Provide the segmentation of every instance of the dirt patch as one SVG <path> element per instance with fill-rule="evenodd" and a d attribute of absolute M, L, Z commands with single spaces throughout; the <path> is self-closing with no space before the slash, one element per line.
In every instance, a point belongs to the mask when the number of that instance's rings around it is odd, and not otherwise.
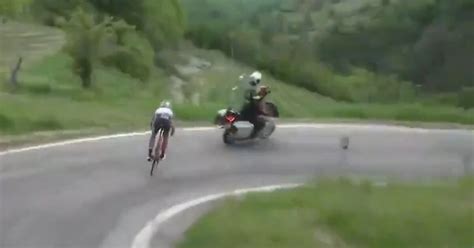
<path fill-rule="evenodd" d="M 189 102 L 194 105 L 199 105 L 201 101 L 201 96 L 198 89 L 206 82 L 202 79 L 197 76 L 204 71 L 209 69 L 212 67 L 212 63 L 210 61 L 194 56 L 181 53 L 179 54 L 180 58 L 178 61 L 186 61 L 183 63 L 175 64 L 174 67 L 178 75 L 173 75 L 170 77 L 171 87 L 171 94 L 175 102 L 181 104 L 187 102 Z"/>
<path fill-rule="evenodd" d="M 314 234 L 314 238 L 316 239 L 317 243 L 321 245 L 321 247 L 325 247 L 329 248 L 332 247 L 345 248 L 349 247 L 341 238 L 334 234 L 328 231 L 321 228 L 316 229 L 316 230 Z"/>

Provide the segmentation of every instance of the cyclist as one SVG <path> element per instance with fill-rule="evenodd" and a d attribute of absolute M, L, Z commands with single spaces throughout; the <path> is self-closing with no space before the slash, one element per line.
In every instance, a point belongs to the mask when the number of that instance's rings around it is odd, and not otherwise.
<path fill-rule="evenodd" d="M 163 139 L 162 143 L 160 159 L 166 159 L 166 149 L 167 147 L 169 134 L 171 129 L 171 136 L 174 136 L 175 129 L 173 124 L 173 120 L 174 114 L 171 107 L 171 103 L 165 100 L 161 102 L 159 107 L 155 111 L 150 124 L 151 128 L 151 136 L 149 141 L 148 152 L 148 156 L 147 160 L 150 161 L 152 160 L 152 151 L 157 133 L 161 128 L 163 131 Z"/>

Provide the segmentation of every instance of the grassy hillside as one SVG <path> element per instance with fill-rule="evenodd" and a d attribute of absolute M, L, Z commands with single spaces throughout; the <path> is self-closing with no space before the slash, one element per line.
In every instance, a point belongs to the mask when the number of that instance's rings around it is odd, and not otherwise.
<path fill-rule="evenodd" d="M 64 34 L 60 30 L 39 25 L 26 24 L 10 21 L 6 23 L 0 23 L 1 56 L 0 57 L 0 74 L 8 71 L 17 61 L 19 56 L 23 56 L 25 65 L 31 65 L 40 60 L 47 55 L 53 54 L 59 51 L 64 43 Z"/>
<path fill-rule="evenodd" d="M 160 70 L 155 71 L 151 81 L 145 84 L 111 68 L 100 67 L 95 75 L 97 84 L 93 89 L 83 90 L 80 85 L 80 80 L 70 71 L 71 61 L 69 57 L 61 53 L 46 58 L 40 62 L 26 69 L 23 73 L 20 90 L 13 94 L 6 91 L 0 92 L 0 134 L 15 134 L 54 130 L 70 130 L 95 128 L 108 129 L 146 129 L 151 113 L 161 99 L 171 98 L 172 81 Z M 391 105 L 357 104 L 338 103 L 333 100 L 281 82 L 267 75 L 266 82 L 274 90 L 270 98 L 279 106 L 284 117 L 303 118 L 346 118 L 445 122 L 474 123 L 474 113 L 450 107 L 427 106 L 408 104 Z M 187 58 L 199 56 L 212 62 L 212 66 L 191 76 L 189 82 L 194 94 L 199 93 L 197 98 L 187 94 L 186 99 L 198 98 L 195 101 L 187 100 L 181 103 L 174 99 L 178 119 L 193 121 L 200 120 L 211 121 L 216 110 L 227 106 L 230 101 L 230 90 L 235 84 L 239 74 L 251 71 L 251 69 L 230 60 L 220 53 L 200 50 L 182 52 Z M 183 95 L 187 90 L 185 85 Z"/>
<path fill-rule="evenodd" d="M 150 117 L 150 113 L 167 91 L 164 76 L 158 72 L 153 77 L 157 79 L 146 86 L 139 81 L 115 70 L 102 67 L 98 69 L 95 75 L 97 86 L 87 92 L 82 89 L 78 78 L 71 73 L 71 59 L 63 54 L 57 54 L 46 58 L 39 63 L 26 69 L 23 73 L 20 90 L 12 94 L 7 91 L 1 92 L 0 104 L 2 107 L 0 113 L 0 133 L 4 134 L 13 133 L 21 133 L 37 131 L 91 128 L 128 128 L 145 127 Z"/>
<path fill-rule="evenodd" d="M 228 58 L 222 52 L 197 49 L 192 46 L 184 46 L 178 51 L 168 51 L 167 64 L 174 68 L 167 73 L 155 67 L 148 82 L 143 82 L 115 69 L 98 64 L 94 75 L 95 83 L 91 89 L 82 89 L 79 77 L 72 72 L 72 59 L 60 51 L 61 31 L 46 29 L 41 35 L 39 27 L 13 23 L 24 28 L 10 28 L 9 37 L 27 37 L 35 31 L 37 39 L 25 39 L 10 48 L 11 59 L 19 51 L 27 51 L 29 47 L 42 47 L 36 44 L 49 44 L 49 50 L 41 52 L 33 49 L 28 55 L 29 61 L 20 73 L 20 88 L 14 91 L 2 84 L 0 92 L 0 136 L 26 134 L 42 131 L 92 129 L 115 130 L 147 129 L 150 114 L 160 101 L 165 98 L 172 99 L 179 119 L 189 121 L 203 120 L 210 124 L 216 111 L 229 105 L 231 88 L 235 86 L 239 75 L 250 72 L 254 69 Z M 407 104 L 357 104 L 341 103 L 290 84 L 283 83 L 265 73 L 264 81 L 273 89 L 269 99 L 275 102 L 280 108 L 282 115 L 287 118 L 346 118 L 443 122 L 474 123 L 474 112 L 451 107 L 441 107 L 437 105 Z M 181 77 L 180 86 L 168 75 Z M 38 42 L 47 38 L 56 42 Z M 205 66 L 196 65 L 196 61 L 201 61 Z"/>
<path fill-rule="evenodd" d="M 92 89 L 84 90 L 81 86 L 79 78 L 72 71 L 72 61 L 70 57 L 58 51 L 62 43 L 62 32 L 47 28 L 41 29 L 31 25 L 11 23 L 2 27 L 9 33 L 4 33 L 9 45 L 9 51 L 5 64 L 11 63 L 18 52 L 24 50 L 29 62 L 20 73 L 20 88 L 12 93 L 6 85 L 2 87 L 0 102 L 0 134 L 15 134 L 54 130 L 70 130 L 88 128 L 100 128 L 123 129 L 146 128 L 152 111 L 162 98 L 172 98 L 173 81 L 162 71 L 156 68 L 151 81 L 144 83 L 114 69 L 99 66 L 95 75 L 96 84 Z M 234 86 L 239 75 L 252 69 L 233 62 L 220 53 L 188 48 L 179 53 L 182 66 L 186 66 L 191 58 L 200 58 L 211 63 L 211 67 L 188 76 L 188 84 L 179 89 L 185 93 L 193 87 L 192 92 L 200 94 L 197 102 L 186 100 L 182 102 L 175 99 L 178 118 L 185 120 L 211 120 L 216 110 L 228 105 L 230 97 L 230 89 Z M 269 84 L 274 88 L 274 98 L 281 105 L 283 112 L 289 115 L 306 116 L 303 106 L 313 105 L 323 100 L 323 98 L 298 88 L 286 85 L 267 76 Z M 19 39 L 33 34 L 35 39 Z M 45 44 L 49 46 L 47 50 L 40 50 Z M 186 94 L 184 99 L 192 99 L 190 95 Z M 48 39 L 56 42 L 43 43 Z M 30 47 L 37 48 L 29 51 Z M 296 108 L 299 112 L 291 111 Z"/>

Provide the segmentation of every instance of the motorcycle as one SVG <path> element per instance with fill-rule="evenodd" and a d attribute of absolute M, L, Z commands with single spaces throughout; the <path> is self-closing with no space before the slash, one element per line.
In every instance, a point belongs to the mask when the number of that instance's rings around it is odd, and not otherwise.
<path fill-rule="evenodd" d="M 258 138 L 263 139 L 269 138 L 276 129 L 276 125 L 273 119 L 279 117 L 278 108 L 272 103 L 265 100 L 266 96 L 271 92 L 267 86 L 260 87 L 258 94 L 262 97 L 259 101 L 259 111 L 262 117 L 265 121 L 265 125 L 258 133 L 255 138 L 251 138 L 252 130 L 253 132 L 254 125 L 247 120 L 243 120 L 240 113 L 231 107 L 219 110 L 214 120 L 215 124 L 224 129 L 223 138 L 223 142 L 226 144 L 233 144 L 238 141 L 244 141 Z"/>

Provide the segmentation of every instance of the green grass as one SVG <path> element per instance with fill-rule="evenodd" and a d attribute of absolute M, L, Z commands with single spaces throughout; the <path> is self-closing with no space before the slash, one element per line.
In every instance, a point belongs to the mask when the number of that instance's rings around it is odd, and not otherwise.
<path fill-rule="evenodd" d="M 346 180 L 324 180 L 296 189 L 264 194 L 249 194 L 243 199 L 230 199 L 221 204 L 217 209 L 201 218 L 186 234 L 178 247 L 183 248 L 218 247 L 246 247 L 250 248 L 263 247 L 378 247 L 443 247 L 470 248 L 474 243 L 474 177 L 469 177 L 456 182 L 428 183 L 423 185 L 412 183 L 391 183 L 386 187 L 374 187 L 369 181 L 356 184 Z"/>
<path fill-rule="evenodd" d="M 0 134 L 19 134 L 40 131 L 85 129 L 94 128 L 128 129 L 139 128 L 146 128 L 151 117 L 151 112 L 167 94 L 168 90 L 165 76 L 159 71 L 154 71 L 153 80 L 145 84 L 118 71 L 102 67 L 98 67 L 95 74 L 95 86 L 89 90 L 83 90 L 80 86 L 79 79 L 71 73 L 70 66 L 71 62 L 70 58 L 63 54 L 58 54 L 47 58 L 40 63 L 26 69 L 21 77 L 20 88 L 13 93 L 5 89 L 0 94 Z"/>

